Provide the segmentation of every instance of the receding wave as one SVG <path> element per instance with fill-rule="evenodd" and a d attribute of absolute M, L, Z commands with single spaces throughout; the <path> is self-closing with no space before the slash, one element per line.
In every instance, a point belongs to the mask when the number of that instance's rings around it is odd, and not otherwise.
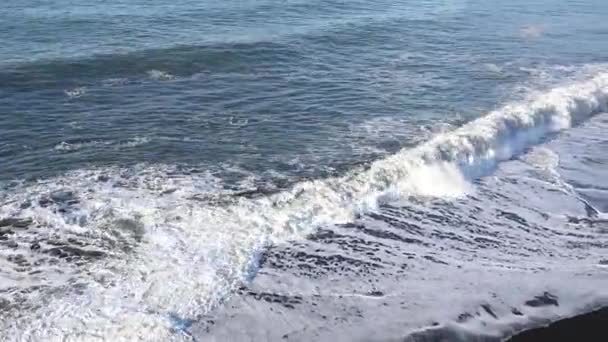
<path fill-rule="evenodd" d="M 0 286 L 2 329 L 10 336 L 30 336 L 34 339 L 76 339 L 95 336 L 118 340 L 181 338 L 183 332 L 176 323 L 195 319 L 216 305 L 242 283 L 256 274 L 256 255 L 268 244 L 301 238 L 321 226 L 352 221 L 357 215 L 375 210 L 380 203 L 411 196 L 452 198 L 467 194 L 472 188 L 471 180 L 492 171 L 496 164 L 510 158 L 553 133 L 566 129 L 592 115 L 607 110 L 608 101 L 608 73 L 602 72 L 587 80 L 561 86 L 542 93 L 531 94 L 527 100 L 504 106 L 453 131 L 440 134 L 425 143 L 372 163 L 368 168 L 353 170 L 342 176 L 301 182 L 282 192 L 253 199 L 241 196 L 217 201 L 222 195 L 222 181 L 211 176 L 178 175 L 152 168 L 133 172 L 117 169 L 72 172 L 64 176 L 19 186 L 3 194 L 0 210 L 2 239 L 12 242 L 13 250 L 0 260 L 9 266 L 1 270 L 4 283 Z"/>

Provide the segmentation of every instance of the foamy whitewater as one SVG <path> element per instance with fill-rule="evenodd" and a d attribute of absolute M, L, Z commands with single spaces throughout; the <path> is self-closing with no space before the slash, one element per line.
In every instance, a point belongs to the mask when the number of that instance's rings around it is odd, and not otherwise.
<path fill-rule="evenodd" d="M 300 182 L 278 193 L 251 198 L 243 197 L 222 189 L 220 180 L 210 175 L 194 176 L 174 174 L 162 166 L 131 169 L 107 168 L 69 172 L 64 176 L 13 185 L 3 193 L 0 214 L 3 232 L 17 245 L 11 250 L 2 249 L 2 290 L 2 306 L 2 331 L 16 340 L 155 340 L 188 339 L 192 336 L 181 325 L 206 315 L 244 283 L 251 282 L 259 267 L 259 257 L 266 247 L 304 239 L 321 227 L 350 223 L 362 215 L 379 212 L 379 206 L 413 198 L 438 198 L 449 201 L 480 192 L 474 182 L 479 177 L 490 176 L 499 165 L 559 132 L 605 111 L 608 104 L 608 72 L 600 71 L 589 79 L 559 86 L 497 109 L 452 131 L 440 134 L 413 148 L 406 148 L 393 155 L 349 172 L 342 176 Z M 555 284 L 561 298 L 572 297 L 572 304 L 561 305 L 554 310 L 530 309 L 525 318 L 510 318 L 494 323 L 483 317 L 465 327 L 489 334 L 502 332 L 511 323 L 524 324 L 535 317 L 568 314 L 584 305 L 596 305 L 607 299 L 605 271 L 583 259 L 579 262 L 574 258 L 562 269 L 543 275 L 544 279 L 566 277 L 589 268 L 597 275 L 582 282 Z M 427 289 L 440 296 L 445 291 L 455 298 L 451 307 L 444 311 L 465 310 L 471 300 L 455 295 L 451 287 L 475 277 L 500 298 L 510 298 L 513 287 L 535 287 L 512 278 L 506 289 L 501 278 L 478 274 L 489 265 L 503 263 L 521 268 L 547 266 L 552 257 L 538 253 L 533 260 L 502 260 L 498 252 L 495 259 L 491 253 L 474 271 L 454 273 L 449 289 Z M 441 259 L 459 258 L 450 249 L 433 251 Z M 563 181 L 554 185 L 557 191 L 571 193 Z M 534 238 L 550 241 L 557 237 L 540 234 Z M 584 233 L 601 239 L 601 233 L 593 230 Z M 417 293 L 433 303 L 432 293 Z M 554 173 L 553 165 L 540 167 Z M 528 243 L 524 238 L 518 248 L 524 248 Z M 532 297 L 538 293 L 525 291 Z"/>

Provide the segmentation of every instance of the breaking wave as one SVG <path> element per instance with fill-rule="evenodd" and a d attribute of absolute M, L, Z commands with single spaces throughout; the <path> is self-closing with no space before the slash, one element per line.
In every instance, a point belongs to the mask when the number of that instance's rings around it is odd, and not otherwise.
<path fill-rule="evenodd" d="M 0 237 L 13 246 L 0 259 L 10 267 L 2 267 L 0 275 L 5 280 L 0 287 L 0 326 L 7 335 L 49 340 L 93 338 L 119 340 L 136 340 L 181 338 L 186 333 L 180 327 L 211 309 L 243 282 L 255 275 L 257 255 L 266 245 L 306 236 L 320 226 L 352 221 L 359 214 L 375 210 L 380 203 L 411 196 L 454 198 L 473 190 L 471 180 L 489 173 L 499 162 L 509 159 L 553 133 L 566 129 L 592 115 L 606 110 L 608 105 L 608 73 L 602 72 L 587 80 L 558 87 L 542 93 L 532 94 L 526 100 L 504 106 L 451 132 L 442 133 L 415 148 L 407 149 L 339 177 L 299 182 L 289 189 L 266 197 L 251 198 L 231 196 L 223 190 L 221 180 L 209 175 L 179 175 L 156 168 L 133 171 L 120 169 L 76 171 L 60 177 L 17 186 L 0 196 Z"/>

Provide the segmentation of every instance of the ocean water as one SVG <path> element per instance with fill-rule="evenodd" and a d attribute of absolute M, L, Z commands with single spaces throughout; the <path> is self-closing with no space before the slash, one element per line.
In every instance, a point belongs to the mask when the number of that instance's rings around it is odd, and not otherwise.
<path fill-rule="evenodd" d="M 518 0 L 506 2 L 473 0 L 305 0 L 141 0 L 85 1 L 4 0 L 0 12 L 0 341 L 397 341 L 499 341 L 520 330 L 608 304 L 608 3 L 600 0 Z"/>

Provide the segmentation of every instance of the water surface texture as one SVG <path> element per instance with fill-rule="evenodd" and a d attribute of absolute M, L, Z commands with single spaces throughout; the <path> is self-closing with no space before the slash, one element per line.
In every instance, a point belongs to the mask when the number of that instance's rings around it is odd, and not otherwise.
<path fill-rule="evenodd" d="M 172 0 L 53 0 L 5 0 L 0 10 L 0 322 L 1 339 L 9 341 L 262 341 L 381 341 L 500 340 L 522 329 L 608 304 L 608 37 L 608 5 L 605 1 L 357 0 Z"/>

